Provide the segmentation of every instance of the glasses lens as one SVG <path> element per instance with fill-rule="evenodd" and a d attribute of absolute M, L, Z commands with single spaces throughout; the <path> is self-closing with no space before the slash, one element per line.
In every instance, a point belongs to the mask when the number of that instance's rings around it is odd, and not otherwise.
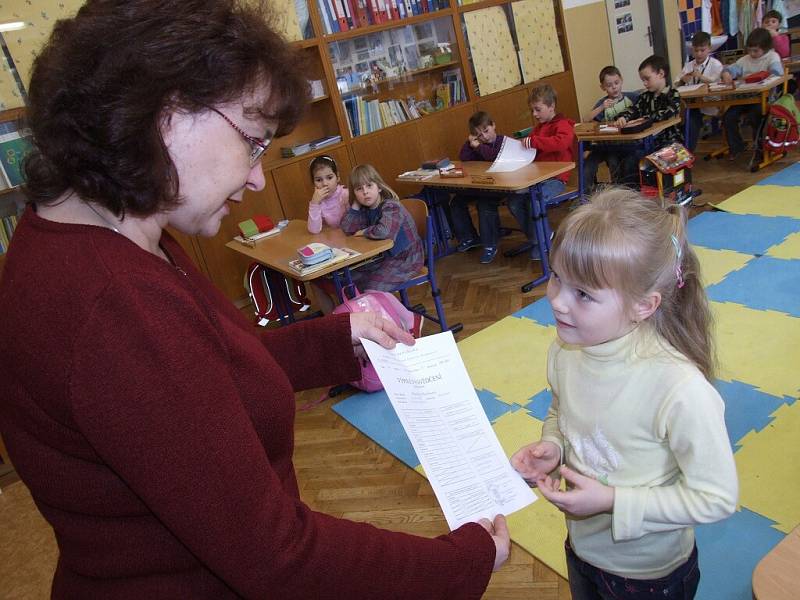
<path fill-rule="evenodd" d="M 268 143 L 263 145 L 264 146 L 252 143 L 252 149 L 250 155 L 250 165 L 253 166 L 259 161 L 266 150 Z"/>

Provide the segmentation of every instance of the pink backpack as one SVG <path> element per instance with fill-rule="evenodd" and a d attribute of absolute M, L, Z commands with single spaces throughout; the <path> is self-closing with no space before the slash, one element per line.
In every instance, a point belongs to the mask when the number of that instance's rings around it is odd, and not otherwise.
<path fill-rule="evenodd" d="M 375 312 L 380 314 L 385 318 L 395 323 L 406 331 L 411 331 L 414 324 L 414 314 L 403 305 L 393 294 L 382 291 L 370 290 L 360 293 L 352 286 L 355 293 L 354 298 L 348 298 L 346 293 L 343 289 L 344 302 L 333 310 L 334 314 L 357 312 Z M 373 366 L 367 357 L 360 359 L 361 367 L 361 379 L 351 382 L 352 386 L 367 392 L 372 392 L 382 390 L 383 386 Z"/>

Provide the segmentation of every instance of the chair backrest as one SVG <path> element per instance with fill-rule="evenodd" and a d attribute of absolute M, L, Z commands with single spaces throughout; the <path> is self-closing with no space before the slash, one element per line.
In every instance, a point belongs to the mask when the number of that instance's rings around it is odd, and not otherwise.
<path fill-rule="evenodd" d="M 423 200 L 415 198 L 406 198 L 399 200 L 410 214 L 415 223 L 420 237 L 425 243 L 427 231 L 427 227 L 428 209 L 427 204 Z"/>

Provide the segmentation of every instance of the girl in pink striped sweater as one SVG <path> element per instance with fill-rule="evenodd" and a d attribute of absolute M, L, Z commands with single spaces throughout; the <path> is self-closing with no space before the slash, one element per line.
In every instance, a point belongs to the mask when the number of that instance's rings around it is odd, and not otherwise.
<path fill-rule="evenodd" d="M 308 228 L 309 232 L 315 234 L 320 232 L 324 223 L 330 227 L 339 228 L 342 217 L 348 208 L 348 189 L 339 184 L 338 168 L 334 159 L 328 156 L 318 156 L 311 161 L 309 168 L 310 174 L 315 190 L 309 204 Z"/>

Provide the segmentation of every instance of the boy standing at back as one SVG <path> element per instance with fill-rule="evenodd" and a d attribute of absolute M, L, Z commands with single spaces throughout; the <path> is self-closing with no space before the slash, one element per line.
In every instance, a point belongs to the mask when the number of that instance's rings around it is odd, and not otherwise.
<path fill-rule="evenodd" d="M 557 112 L 557 94 L 550 85 L 545 84 L 532 88 L 528 102 L 532 115 L 537 123 L 528 137 L 521 140 L 524 147 L 538 150 L 534 161 L 547 162 L 575 162 L 574 148 L 575 144 L 574 121 Z M 537 241 L 530 212 L 530 201 L 527 195 L 516 194 L 508 198 L 508 207 L 530 241 L 536 245 Z M 566 172 L 539 184 L 543 199 L 546 201 L 562 193 L 571 172 Z"/>
<path fill-rule="evenodd" d="M 610 65 L 603 68 L 599 73 L 600 87 L 607 95 L 598 100 L 591 111 L 584 116 L 584 121 L 598 121 L 613 122 L 624 111 L 633 106 L 638 94 L 631 92 L 622 92 L 623 80 L 621 73 L 617 67 Z M 584 169 L 583 173 L 584 185 L 584 190 L 590 192 L 596 183 L 596 174 L 601 163 L 606 162 L 610 171 L 612 183 L 620 183 L 620 153 L 608 145 L 594 144 L 589 154 L 584 160 Z"/>
<path fill-rule="evenodd" d="M 646 90 L 639 96 L 634 106 L 622 113 L 614 124 L 618 127 L 623 127 L 628 122 L 638 118 L 648 118 L 655 122 L 664 121 L 680 115 L 680 94 L 670 85 L 669 65 L 662 56 L 652 55 L 639 64 L 639 76 Z M 624 153 L 622 161 L 623 184 L 638 188 L 638 161 L 644 154 L 640 147 L 635 147 Z M 679 125 L 672 125 L 657 134 L 654 141 L 657 149 L 674 142 L 683 143 L 683 135 Z"/>
<path fill-rule="evenodd" d="M 480 259 L 481 264 L 489 264 L 496 256 L 500 226 L 497 199 L 458 195 L 452 198 L 450 206 L 451 217 L 456 236 L 459 241 L 457 252 L 465 252 L 479 245 L 483 245 L 484 251 Z M 483 111 L 478 111 L 469 118 L 469 136 L 460 150 L 459 157 L 460 161 L 494 161 L 501 149 L 504 136 L 497 134 L 495 124 L 490 115 Z M 469 213 L 469 204 L 477 200 L 480 236 L 478 236 Z"/>
<path fill-rule="evenodd" d="M 722 62 L 711 56 L 711 38 L 708 33 L 700 31 L 694 34 L 692 41 L 693 59 L 687 62 L 682 71 L 680 82 L 687 85 L 712 83 L 720 80 L 723 68 Z M 709 107 L 700 109 L 689 109 L 689 138 L 686 145 L 690 151 L 694 152 L 697 144 L 699 133 L 702 127 L 702 115 L 717 116 L 718 108 Z"/>

